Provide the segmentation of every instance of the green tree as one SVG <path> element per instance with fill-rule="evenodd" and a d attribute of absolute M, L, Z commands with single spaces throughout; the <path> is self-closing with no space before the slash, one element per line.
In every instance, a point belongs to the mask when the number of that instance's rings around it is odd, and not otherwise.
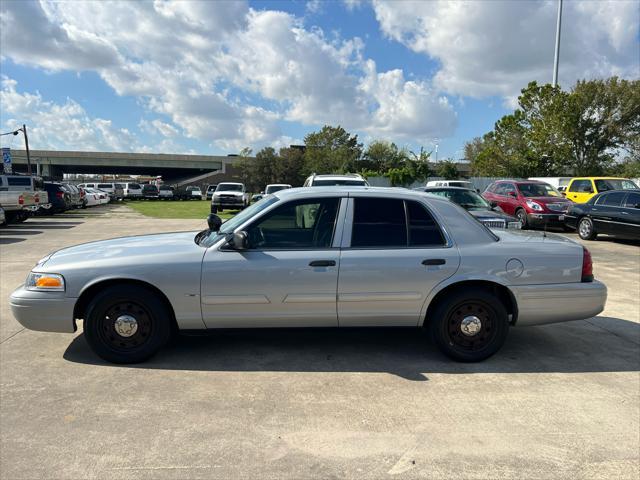
<path fill-rule="evenodd" d="M 471 162 L 474 173 L 482 175 L 503 176 L 564 175 L 596 175 L 610 170 L 620 149 L 627 149 L 640 134 L 640 81 L 628 81 L 612 77 L 606 80 L 579 81 L 568 93 L 556 87 L 531 82 L 521 93 L 518 99 L 518 107 L 513 114 L 506 115 L 495 124 L 494 130 L 483 136 L 482 140 L 474 139 L 465 146 L 465 154 Z"/>
<path fill-rule="evenodd" d="M 325 126 L 320 131 L 310 133 L 304 137 L 305 148 L 304 159 L 305 163 L 304 170 L 306 174 L 315 173 L 321 174 L 353 172 L 359 170 L 358 163 L 362 155 L 362 144 L 358 142 L 357 135 L 352 135 L 341 127 Z"/>
<path fill-rule="evenodd" d="M 304 157 L 302 151 L 296 148 L 281 148 L 275 164 L 273 172 L 276 183 L 286 183 L 295 187 L 303 185 L 305 178 L 304 171 Z"/>
<path fill-rule="evenodd" d="M 454 180 L 460 177 L 456 163 L 452 159 L 447 159 L 438 163 L 436 171 L 438 176 L 442 177 L 448 180 Z"/>

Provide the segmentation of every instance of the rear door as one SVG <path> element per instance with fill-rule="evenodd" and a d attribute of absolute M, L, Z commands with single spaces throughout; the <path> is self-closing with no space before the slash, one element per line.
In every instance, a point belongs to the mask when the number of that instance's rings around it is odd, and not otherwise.
<path fill-rule="evenodd" d="M 436 285 L 455 273 L 460 261 L 457 248 L 452 245 L 428 208 L 418 201 L 353 194 L 347 209 L 341 254 L 338 287 L 338 322 L 341 327 L 364 326 L 417 326 L 420 320 L 420 313 L 427 296 Z"/>
<path fill-rule="evenodd" d="M 625 192 L 620 191 L 602 194 L 596 199 L 595 203 L 591 209 L 591 216 L 597 232 L 608 233 L 612 234 L 621 233 L 625 231 L 621 206 L 623 201 L 626 196 Z"/>
<path fill-rule="evenodd" d="M 624 222 L 625 234 L 640 240 L 640 193 L 636 192 L 629 192 L 624 201 L 621 210 L 621 221 Z"/>

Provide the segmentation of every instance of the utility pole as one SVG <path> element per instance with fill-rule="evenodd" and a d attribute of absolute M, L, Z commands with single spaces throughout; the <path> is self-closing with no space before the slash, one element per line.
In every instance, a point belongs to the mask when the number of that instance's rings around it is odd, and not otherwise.
<path fill-rule="evenodd" d="M 558 75 L 559 57 L 560 49 L 561 27 L 561 21 L 563 0 L 559 0 L 556 31 L 555 51 L 554 60 L 554 65 L 552 86 L 555 87 L 557 86 Z"/>
<path fill-rule="evenodd" d="M 23 124 L 23 126 L 22 130 L 24 135 L 27 159 L 27 171 L 29 176 L 33 176 L 32 175 L 30 156 L 29 145 L 28 141 L 27 128 L 25 124 Z"/>

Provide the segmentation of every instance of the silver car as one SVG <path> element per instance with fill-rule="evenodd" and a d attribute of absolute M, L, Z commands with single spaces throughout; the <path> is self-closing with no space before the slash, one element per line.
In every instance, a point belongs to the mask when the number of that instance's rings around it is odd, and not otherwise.
<path fill-rule="evenodd" d="M 140 362 L 157 352 L 176 330 L 273 327 L 334 327 L 393 326 L 428 328 L 440 350 L 458 361 L 479 361 L 497 352 L 505 341 L 509 328 L 588 318 L 604 310 L 607 292 L 605 285 L 593 279 L 590 253 L 582 246 L 562 236 L 541 232 L 491 231 L 455 203 L 404 189 L 359 187 L 316 187 L 282 190 L 259 201 L 223 224 L 213 213 L 209 218 L 209 229 L 199 232 L 170 233 L 113 239 L 65 248 L 41 259 L 10 298 L 13 314 L 24 327 L 35 330 L 73 333 L 78 319 L 83 319 L 85 338 L 96 353 L 111 362 Z"/>

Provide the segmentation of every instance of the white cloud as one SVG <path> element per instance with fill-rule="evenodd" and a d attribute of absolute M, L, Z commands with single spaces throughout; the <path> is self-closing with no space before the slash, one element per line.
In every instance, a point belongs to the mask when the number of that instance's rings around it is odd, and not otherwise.
<path fill-rule="evenodd" d="M 17 81 L 3 76 L 0 94 L 0 103 L 2 107 L 2 118 L 1 123 L 3 130 L 9 131 L 19 127 L 22 123 L 21 119 L 29 118 L 29 130 L 30 146 L 35 149 L 59 149 L 105 151 L 136 151 L 139 146 L 134 136 L 126 129 L 115 127 L 110 120 L 90 117 L 79 104 L 70 99 L 61 104 L 43 100 L 40 94 L 20 93 L 16 90 Z"/>
<path fill-rule="evenodd" d="M 280 127 L 281 119 L 309 125 L 336 124 L 368 134 L 382 132 L 391 136 L 419 139 L 452 134 L 455 124 L 455 114 L 450 104 L 425 81 L 405 81 L 403 71 L 377 72 L 374 61 L 362 58 L 363 44 L 360 39 L 330 40 L 317 28 L 306 29 L 299 18 L 283 12 L 251 10 L 245 2 L 176 2 L 165 0 L 151 2 L 25 2 L 2 2 L 0 9 L 2 55 L 16 62 L 52 70 L 95 71 L 120 95 L 136 96 L 152 112 L 171 121 L 149 125 L 167 139 L 175 138 L 176 134 L 205 141 L 226 150 L 250 146 L 260 146 L 287 140 Z"/>
<path fill-rule="evenodd" d="M 514 97 L 531 79 L 546 83 L 551 81 L 553 60 L 557 6 L 557 1 L 457 1 L 443 0 L 424 2 L 374 0 L 373 4 L 382 32 L 390 38 L 402 43 L 415 52 L 423 53 L 439 61 L 441 66 L 434 78 L 435 86 L 451 94 L 479 97 L 493 95 Z M 614 75 L 636 78 L 640 75 L 640 43 L 638 39 L 640 12 L 637 0 L 616 0 L 612 1 L 586 1 L 564 2 L 559 81 L 566 89 L 580 78 L 590 78 Z"/>

